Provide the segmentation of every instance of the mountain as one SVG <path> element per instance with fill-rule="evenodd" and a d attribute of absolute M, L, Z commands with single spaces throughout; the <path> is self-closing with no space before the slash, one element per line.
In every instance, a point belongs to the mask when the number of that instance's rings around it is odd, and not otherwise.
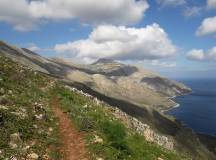
<path fill-rule="evenodd" d="M 71 81 L 83 83 L 94 90 L 106 95 L 123 100 L 126 100 L 137 105 L 146 107 L 146 106 L 154 108 L 158 110 L 166 110 L 176 105 L 170 98 L 171 97 L 189 93 L 191 89 L 180 83 L 175 82 L 161 76 L 156 73 L 146 70 L 116 62 L 117 61 L 105 59 L 101 59 L 94 63 L 90 65 L 78 65 L 67 62 L 63 60 L 57 59 L 52 59 L 44 58 L 26 49 L 21 49 L 14 47 L 8 45 L 1 41 L 0 47 L 0 51 L 7 56 L 12 58 L 17 61 L 30 66 L 36 70 L 46 73 L 52 74 Z"/>
<path fill-rule="evenodd" d="M 157 158 L 161 158 L 169 160 L 176 160 L 189 159 L 188 155 L 179 155 L 156 144 L 148 143 L 142 135 L 132 129 L 126 128 L 127 125 L 121 121 L 122 115 L 127 117 L 128 122 L 133 123 L 138 121 L 125 114 L 116 108 L 112 108 L 108 105 L 87 94 L 82 93 L 74 88 L 67 86 L 57 79 L 46 74 L 35 71 L 28 67 L 15 62 L 4 56 L 0 55 L 0 146 L 0 159 L 4 160 L 8 159 L 15 160 L 47 160 L 74 159 L 78 160 L 85 159 L 110 159 L 117 160 L 121 159 L 128 160 L 138 160 L 142 157 L 146 157 L 151 160 Z M 139 150 L 137 148 L 146 148 Z"/>
<path fill-rule="evenodd" d="M 203 144 L 199 140 L 196 134 L 191 130 L 182 126 L 183 125 L 172 117 L 165 116 L 162 112 L 175 106 L 175 102 L 171 100 L 171 97 L 177 96 L 191 92 L 191 89 L 183 84 L 168 79 L 156 73 L 134 66 L 127 65 L 113 60 L 105 59 L 100 59 L 93 64 L 85 65 L 77 64 L 65 61 L 65 60 L 57 58 L 45 58 L 27 49 L 22 49 L 9 45 L 4 42 L 0 42 L 0 54 L 1 54 L 11 59 L 32 69 L 56 78 L 62 81 L 67 85 L 77 89 L 87 94 L 91 95 L 108 104 L 111 106 L 116 107 L 128 115 L 134 117 L 142 123 L 150 127 L 152 129 L 147 133 L 145 133 L 145 138 L 150 139 L 154 142 L 163 146 L 168 149 L 175 150 L 178 152 L 183 154 L 188 153 L 197 160 L 199 159 L 206 160 L 213 156 Z"/>

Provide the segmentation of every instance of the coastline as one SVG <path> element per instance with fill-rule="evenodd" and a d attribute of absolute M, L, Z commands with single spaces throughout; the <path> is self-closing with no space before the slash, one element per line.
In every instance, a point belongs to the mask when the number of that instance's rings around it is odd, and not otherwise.
<path fill-rule="evenodd" d="M 172 109 L 180 107 L 180 104 L 177 103 Z"/>
<path fill-rule="evenodd" d="M 193 93 L 193 91 L 191 88 L 190 91 L 186 93 L 183 93 L 179 95 L 171 96 L 173 97 L 168 97 L 168 101 L 169 100 L 175 104 L 171 106 L 169 106 L 165 109 L 161 109 L 161 111 L 163 114 L 167 114 L 165 113 L 173 109 L 177 108 L 181 106 L 182 105 L 173 100 L 174 99 L 181 96 L 185 96 L 189 95 Z"/>
<path fill-rule="evenodd" d="M 165 113 L 175 108 L 181 107 L 179 106 L 181 105 L 177 103 L 170 98 L 169 100 L 173 102 L 175 105 L 167 107 L 165 110 L 165 108 L 160 110 L 160 112 L 163 112 L 161 113 L 168 115 Z"/>

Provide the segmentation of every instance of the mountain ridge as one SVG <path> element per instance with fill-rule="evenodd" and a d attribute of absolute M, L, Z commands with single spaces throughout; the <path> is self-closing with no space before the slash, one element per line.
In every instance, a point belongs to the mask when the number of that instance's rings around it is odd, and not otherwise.
<path fill-rule="evenodd" d="M 20 63 L 27 61 L 27 66 L 44 73 L 54 76 L 75 87 L 90 94 L 93 94 L 100 99 L 117 107 L 152 127 L 155 131 L 173 137 L 175 141 L 175 149 L 178 151 L 183 153 L 188 152 L 196 157 L 196 155 L 206 155 L 207 158 L 210 154 L 200 142 L 192 131 L 183 127 L 180 123 L 172 118 L 166 116 L 159 111 L 172 108 L 176 103 L 169 99 L 171 98 L 169 97 L 176 96 L 190 92 L 191 90 L 184 85 L 157 75 L 148 71 L 138 69 L 130 74 L 122 74 L 122 65 L 118 66 L 119 65 L 110 66 L 110 63 L 106 63 L 102 69 L 94 65 L 77 66 L 68 64 L 64 62 L 57 62 L 56 60 L 44 58 L 36 54 L 31 54 L 20 52 L 17 50 L 15 51 L 20 53 L 14 53 L 13 47 L 10 49 L 13 51 L 3 49 L 9 47 L 0 44 L 0 52 L 10 58 Z M 152 82 L 152 78 L 156 78 L 157 86 L 154 82 L 153 85 L 145 84 L 141 81 L 146 77 L 151 79 L 144 83 Z M 162 81 L 163 83 L 160 91 L 157 85 Z M 116 69 L 118 73 L 116 76 Z M 184 141 L 186 137 L 187 141 Z M 193 145 L 196 144 L 196 147 Z"/>
<path fill-rule="evenodd" d="M 161 108 L 162 104 L 165 109 L 170 108 L 176 105 L 173 101 L 168 98 L 174 96 L 181 95 L 181 87 L 183 90 L 183 94 L 192 90 L 182 84 L 171 81 L 159 75 L 149 71 L 143 69 L 141 70 L 134 66 L 131 66 L 119 63 L 112 60 L 111 61 L 106 59 L 105 61 L 110 63 L 98 63 L 94 65 L 82 65 L 84 66 L 71 65 L 67 63 L 61 62 L 57 62 L 56 60 L 44 58 L 39 55 L 32 52 L 29 54 L 24 51 L 26 50 L 21 50 L 21 55 L 22 59 L 20 61 L 21 63 L 26 63 L 35 69 L 43 72 L 52 74 L 57 75 L 70 80 L 84 83 L 89 84 L 93 84 L 96 90 L 101 92 L 105 94 L 112 94 L 112 89 L 119 88 L 118 91 L 120 91 L 117 96 L 123 99 L 131 99 L 135 102 L 142 106 L 146 103 L 150 106 L 152 102 L 156 102 L 152 105 Z M 170 87 L 166 87 L 166 83 L 161 90 L 164 92 L 157 92 L 156 87 L 141 82 L 144 77 L 152 77 L 150 78 L 159 77 L 163 80 L 165 80 L 177 87 L 174 88 Z M 148 93 L 148 99 L 137 94 L 138 99 L 134 99 L 135 96 L 128 94 L 124 91 L 130 89 L 135 95 L 136 90 L 140 91 L 145 90 L 147 91 L 144 93 Z M 5 53 L 9 57 L 14 54 L 13 52 L 10 54 Z M 15 60 L 19 61 L 16 56 L 14 59 Z M 102 85 L 108 86 L 105 89 Z M 163 94 L 167 94 L 166 98 Z M 17 52 L 20 51 L 18 48 Z M 109 86 L 111 87 L 109 91 Z M 153 97 L 158 97 L 156 99 Z M 100 81 L 96 80 L 100 79 Z M 104 59 L 101 60 L 104 61 Z"/>
<path fill-rule="evenodd" d="M 112 63 L 117 63 L 115 60 L 106 58 L 101 58 L 96 61 L 92 63 L 92 65 L 100 63 L 105 63 L 103 64 Z"/>

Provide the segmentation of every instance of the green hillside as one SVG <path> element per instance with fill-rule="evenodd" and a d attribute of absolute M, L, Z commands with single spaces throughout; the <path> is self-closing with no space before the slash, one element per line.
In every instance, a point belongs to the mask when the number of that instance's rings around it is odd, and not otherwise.
<path fill-rule="evenodd" d="M 92 98 L 84 96 L 67 88 L 63 83 L 49 76 L 32 70 L 16 63 L 7 58 L 0 56 L 0 142 L 0 159 L 4 160 L 11 159 L 16 160 L 35 159 L 54 160 L 61 159 L 62 156 L 60 150 L 62 144 L 59 132 L 58 120 L 53 112 L 51 102 L 53 98 L 58 99 L 61 108 L 68 116 L 75 125 L 78 131 L 83 133 L 89 155 L 89 159 L 106 160 L 179 160 L 188 159 L 178 155 L 149 142 L 145 141 L 144 137 L 125 127 L 122 122 L 113 116 L 112 112 L 112 108 L 104 107 L 105 104 L 97 104 Z"/>

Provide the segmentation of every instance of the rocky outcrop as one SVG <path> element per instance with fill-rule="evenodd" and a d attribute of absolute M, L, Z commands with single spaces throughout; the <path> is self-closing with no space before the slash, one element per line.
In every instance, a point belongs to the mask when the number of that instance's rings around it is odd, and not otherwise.
<path fill-rule="evenodd" d="M 147 141 L 152 142 L 161 146 L 169 150 L 174 150 L 174 141 L 172 137 L 170 137 L 160 134 L 155 131 L 148 125 L 129 115 L 122 111 L 116 107 L 110 106 L 103 101 L 98 100 L 97 98 L 87 93 L 84 93 L 81 89 L 81 91 L 75 88 L 72 88 L 68 86 L 65 86 L 69 89 L 79 94 L 81 94 L 92 99 L 96 104 L 105 107 L 109 108 L 109 110 L 111 110 L 113 115 L 118 119 L 122 121 L 125 125 L 127 127 L 141 135 L 143 135 Z M 96 140 L 94 141 L 101 141 L 103 140 L 99 139 L 96 135 Z M 88 106 L 82 106 L 85 108 Z M 104 105 L 101 105 L 102 103 Z"/>
<path fill-rule="evenodd" d="M 168 80 L 167 78 L 159 77 L 155 76 L 157 77 L 144 77 L 141 81 L 141 83 L 145 84 L 148 87 L 154 90 L 162 93 L 168 96 L 176 96 L 188 93 L 189 92 L 191 92 L 191 89 L 180 83 L 178 83 L 174 81 Z"/>
<path fill-rule="evenodd" d="M 144 123 L 143 123 L 137 119 L 128 115 L 117 108 L 115 108 L 114 111 L 114 116 L 121 120 L 126 126 L 134 131 L 135 131 L 140 134 L 144 136 L 147 141 L 156 143 L 157 144 L 169 150 L 174 150 L 174 143 L 175 143 L 173 138 L 160 134 L 155 131 L 148 125 Z"/>

